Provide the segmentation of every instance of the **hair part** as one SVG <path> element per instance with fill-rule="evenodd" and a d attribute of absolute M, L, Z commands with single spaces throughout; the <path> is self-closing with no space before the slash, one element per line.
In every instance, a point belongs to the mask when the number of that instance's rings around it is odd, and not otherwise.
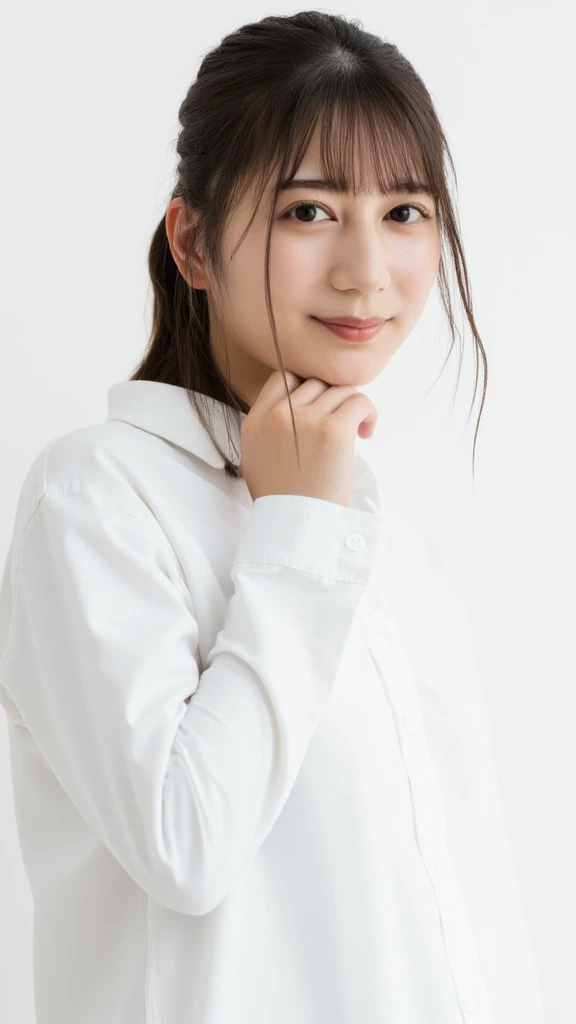
<path fill-rule="evenodd" d="M 395 45 L 361 29 L 358 21 L 316 11 L 304 11 L 291 16 L 271 16 L 237 29 L 205 56 L 179 110 L 177 182 L 169 200 L 180 196 L 195 220 L 185 237 L 190 268 L 194 251 L 200 247 L 214 286 L 213 313 L 221 313 L 227 307 L 226 270 L 222 260 L 222 242 L 227 222 L 251 188 L 257 199 L 251 219 L 229 258 L 233 257 L 253 222 L 267 187 L 273 178 L 265 250 L 265 291 L 268 314 L 291 413 L 297 457 L 298 439 L 270 296 L 269 259 L 275 207 L 282 184 L 294 177 L 319 124 L 321 172 L 337 191 L 356 196 L 376 187 L 383 193 L 426 190 L 434 199 L 441 241 L 438 284 L 452 339 L 442 372 L 452 352 L 457 332 L 448 279 L 446 257 L 451 256 L 462 305 L 475 342 L 476 376 L 471 408 L 477 393 L 479 358 L 484 362 L 484 386 L 473 446 L 473 473 L 477 435 L 487 387 L 487 357 L 474 320 L 471 292 L 456 210 L 451 196 L 448 172 L 458 181 L 445 134 L 423 81 Z M 233 479 L 243 475 L 218 444 L 211 425 L 211 406 L 201 398 L 206 395 L 224 403 L 229 438 L 231 417 L 249 409 L 231 387 L 228 360 L 226 375 L 215 365 L 210 346 L 210 321 L 207 292 L 189 285 L 176 266 L 168 242 L 164 214 L 153 235 L 147 262 L 154 292 L 152 327 L 147 352 L 130 379 L 155 380 L 186 387 L 192 404 L 225 462 L 225 473 Z"/>

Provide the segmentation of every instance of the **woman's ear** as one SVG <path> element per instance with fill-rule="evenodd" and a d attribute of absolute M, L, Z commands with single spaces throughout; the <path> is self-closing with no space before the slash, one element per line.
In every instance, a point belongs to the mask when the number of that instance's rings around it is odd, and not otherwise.
<path fill-rule="evenodd" d="M 204 270 L 203 260 L 199 247 L 193 248 L 190 253 L 190 236 L 194 231 L 197 215 L 186 208 L 182 197 L 176 197 L 170 201 L 165 217 L 166 232 L 172 256 L 180 272 L 189 285 L 198 289 L 207 288 L 209 283 Z"/>

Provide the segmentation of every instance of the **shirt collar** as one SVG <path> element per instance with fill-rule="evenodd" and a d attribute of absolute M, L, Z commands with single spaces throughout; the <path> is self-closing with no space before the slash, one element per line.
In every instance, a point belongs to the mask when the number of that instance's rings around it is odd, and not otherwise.
<path fill-rule="evenodd" d="M 192 405 L 184 387 L 156 381 L 142 380 L 126 380 L 109 386 L 106 421 L 120 420 L 157 435 L 192 453 L 216 469 L 224 468 L 224 461 Z M 232 463 L 238 467 L 241 455 L 241 440 L 240 427 L 247 414 L 241 412 L 236 422 L 236 412 L 217 399 L 201 394 L 200 400 L 210 416 L 209 421 L 220 445 Z M 355 451 L 355 475 L 353 505 L 382 515 L 377 481 L 372 469 L 360 454 Z M 231 439 L 226 428 L 227 413 Z"/>
<path fill-rule="evenodd" d="M 121 420 L 164 438 L 197 456 L 214 468 L 224 468 L 224 461 L 192 405 L 186 388 L 162 382 L 146 380 L 129 380 L 113 384 L 108 391 L 108 408 L 106 420 Z M 240 463 L 241 447 L 240 433 L 235 424 L 236 412 L 217 399 L 201 394 L 200 399 L 219 443 L 231 461 L 236 465 Z M 235 441 L 235 448 L 228 438 L 225 418 L 227 412 L 232 437 Z M 239 412 L 239 426 L 247 414 Z"/>

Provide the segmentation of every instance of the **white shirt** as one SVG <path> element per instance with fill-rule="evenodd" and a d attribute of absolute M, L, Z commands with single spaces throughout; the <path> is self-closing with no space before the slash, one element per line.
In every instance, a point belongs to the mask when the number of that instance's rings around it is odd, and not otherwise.
<path fill-rule="evenodd" d="M 441 545 L 380 498 L 373 471 L 356 452 L 355 488 L 349 507 L 305 496 L 267 495 L 253 502 L 244 481 L 230 481 L 183 388 L 149 381 L 123 381 L 110 387 L 107 419 L 51 440 L 34 459 L 21 489 L 0 598 L 0 693 L 8 717 L 13 789 L 20 845 L 35 908 L 33 961 L 37 1024 L 473 1024 L 542 1024 L 544 1016 L 495 773 L 491 728 L 456 576 Z M 221 403 L 210 399 L 221 444 L 227 445 Z"/>

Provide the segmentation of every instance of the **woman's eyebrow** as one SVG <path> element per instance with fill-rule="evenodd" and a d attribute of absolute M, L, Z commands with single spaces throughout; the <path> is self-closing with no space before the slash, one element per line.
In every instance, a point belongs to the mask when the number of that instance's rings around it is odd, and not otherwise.
<path fill-rule="evenodd" d="M 279 191 L 285 191 L 290 189 L 303 188 L 315 189 L 325 191 L 330 191 L 340 195 L 346 194 L 344 190 L 338 188 L 336 182 L 331 180 L 312 178 L 294 178 L 281 181 Z M 389 189 L 381 193 L 386 196 L 400 194 L 411 193 L 426 194 L 432 196 L 430 189 L 425 183 L 415 180 L 409 180 L 402 182 L 397 182 Z"/>

